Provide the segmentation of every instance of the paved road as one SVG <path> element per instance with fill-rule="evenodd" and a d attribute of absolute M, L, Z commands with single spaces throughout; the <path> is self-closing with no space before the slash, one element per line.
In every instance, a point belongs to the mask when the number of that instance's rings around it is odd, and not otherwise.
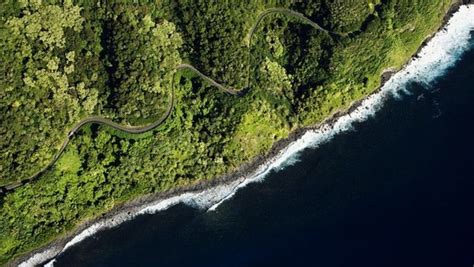
<path fill-rule="evenodd" d="M 162 117 L 155 121 L 147 125 L 139 126 L 131 126 L 118 124 L 109 119 L 97 116 L 88 117 L 76 123 L 69 132 L 60 149 L 55 155 L 52 161 L 41 170 L 26 179 L 24 179 L 20 182 L 15 182 L 0 188 L 0 194 L 9 192 L 25 184 L 35 180 L 55 164 L 66 148 L 74 135 L 85 125 L 90 124 L 95 124 L 104 125 L 131 134 L 140 134 L 154 129 L 164 123 L 171 113 L 174 105 L 174 86 L 172 85 L 167 109 Z M 248 41 L 247 77 L 245 86 L 239 90 L 221 84 L 203 73 L 190 64 L 180 64 L 176 67 L 176 71 L 184 69 L 189 69 L 200 77 L 219 89 L 232 95 L 241 96 L 247 92 L 250 86 L 250 57 L 251 59 L 250 51 L 251 41 L 258 26 L 264 18 L 272 14 L 279 13 L 294 17 L 320 31 L 330 34 L 343 36 L 347 35 L 326 30 L 316 23 L 311 20 L 301 13 L 285 8 L 270 8 L 263 11 L 258 15 L 254 24 L 247 35 Z"/>

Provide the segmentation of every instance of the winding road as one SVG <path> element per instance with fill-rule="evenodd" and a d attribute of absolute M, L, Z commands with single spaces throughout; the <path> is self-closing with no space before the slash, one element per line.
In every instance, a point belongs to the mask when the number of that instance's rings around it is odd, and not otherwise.
<path fill-rule="evenodd" d="M 164 123 L 171 113 L 174 106 L 174 85 L 172 85 L 167 109 L 162 117 L 147 125 L 139 126 L 133 126 L 121 125 L 109 119 L 97 116 L 88 117 L 75 124 L 68 134 L 59 150 L 55 155 L 50 163 L 38 172 L 23 180 L 0 187 L 0 194 L 5 194 L 25 184 L 33 181 L 37 179 L 55 164 L 63 153 L 75 134 L 85 125 L 94 124 L 104 125 L 130 134 L 140 134 L 154 129 Z M 222 91 L 235 96 L 242 96 L 247 92 L 250 86 L 250 64 L 251 54 L 250 49 L 251 45 L 251 41 L 257 28 L 263 19 L 268 16 L 277 13 L 284 14 L 299 19 L 304 23 L 309 25 L 318 30 L 330 35 L 334 35 L 344 37 L 348 34 L 330 31 L 322 27 L 308 18 L 304 14 L 285 8 L 268 8 L 260 13 L 257 17 L 247 36 L 248 43 L 247 44 L 248 55 L 247 60 L 247 78 L 244 87 L 239 90 L 221 84 L 203 73 L 190 64 L 180 64 L 174 69 L 177 71 L 184 69 L 188 69 L 209 83 Z"/>

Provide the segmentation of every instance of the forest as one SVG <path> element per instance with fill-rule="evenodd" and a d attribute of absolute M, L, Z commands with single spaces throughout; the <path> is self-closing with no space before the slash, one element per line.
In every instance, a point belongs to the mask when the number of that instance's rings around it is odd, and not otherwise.
<path fill-rule="evenodd" d="M 130 134 L 97 124 L 88 124 L 77 132 L 56 163 L 36 180 L 0 197 L 0 265 L 51 242 L 73 230 L 82 222 L 96 218 L 115 207 L 138 197 L 204 181 L 234 171 L 241 165 L 269 152 L 274 144 L 299 128 L 316 124 L 373 92 L 380 85 L 382 72 L 389 68 L 399 68 L 415 53 L 426 37 L 438 29 L 453 0 L 346 0 L 278 1 L 224 1 L 220 2 L 206 1 L 167 0 L 154 2 L 62 1 L 7 1 L 0 2 L 0 148 L 0 186 L 21 182 L 46 166 L 55 156 L 71 128 L 79 121 L 90 116 L 100 116 L 128 126 L 145 125 L 159 118 L 166 110 L 172 92 L 174 105 L 170 116 L 156 128 L 143 134 Z M 299 12 L 326 31 L 313 27 L 300 18 L 277 12 L 264 17 L 250 37 L 249 33 L 262 12 L 277 7 Z M 221 84 L 245 93 L 232 95 L 220 90 L 188 69 L 177 69 L 178 64 L 189 64 Z"/>

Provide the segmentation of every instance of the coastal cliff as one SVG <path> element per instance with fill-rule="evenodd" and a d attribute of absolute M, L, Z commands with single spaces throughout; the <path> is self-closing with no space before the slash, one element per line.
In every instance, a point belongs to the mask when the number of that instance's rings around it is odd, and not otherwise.
<path fill-rule="evenodd" d="M 149 83 L 164 79 L 176 81 L 175 107 L 169 118 L 162 126 L 144 135 L 132 136 L 104 127 L 91 126 L 81 131 L 55 165 L 35 182 L 21 187 L 2 198 L 0 226 L 2 237 L 0 261 L 4 263 L 15 258 L 14 265 L 40 251 L 55 248 L 49 257 L 54 256 L 76 234 L 94 223 L 154 201 L 185 192 L 197 191 L 236 181 L 249 174 L 307 131 L 332 122 L 356 108 L 361 100 L 372 94 L 390 75 L 379 76 L 389 66 L 399 70 L 420 47 L 427 36 L 432 35 L 462 2 L 434 1 L 424 6 L 413 7 L 428 10 L 423 15 L 410 17 L 413 6 L 401 11 L 382 4 L 349 11 L 364 14 L 360 22 L 342 18 L 337 21 L 324 20 L 324 16 L 304 5 L 287 6 L 288 10 L 295 10 L 327 28 L 327 32 L 315 30 L 296 18 L 278 14 L 265 20 L 248 49 L 238 41 L 251 26 L 243 22 L 231 38 L 220 32 L 206 33 L 212 36 L 220 36 L 237 47 L 233 54 L 211 42 L 197 43 L 203 50 L 200 56 L 193 46 L 203 33 L 196 34 L 194 22 L 180 21 L 172 11 L 162 12 L 138 9 L 146 13 L 133 18 L 143 30 L 152 25 L 169 36 L 177 32 L 182 36 L 173 36 L 175 44 L 170 46 L 160 45 L 174 61 L 191 60 L 206 73 L 223 83 L 232 84 L 234 69 L 242 69 L 244 62 L 238 62 L 237 58 L 245 59 L 249 49 L 250 73 L 258 73 L 245 96 L 235 97 L 224 94 L 191 73 L 184 72 L 177 78 L 164 74 Z M 128 92 L 122 92 L 123 99 L 114 99 L 118 113 L 114 109 L 102 111 L 125 123 L 140 121 L 117 105 L 138 96 Z M 103 68 L 104 73 L 116 71 L 112 77 L 123 77 L 102 81 L 123 89 L 131 83 L 125 70 Z M 114 68 L 120 68 L 119 60 L 140 65 L 126 56 L 136 56 L 131 50 L 105 57 Z M 132 45 L 129 39 L 119 39 L 120 29 L 104 28 L 102 33 L 115 32 L 115 37 L 106 42 Z M 83 20 L 94 19 L 95 13 L 82 6 Z M 117 5 L 104 13 L 127 11 L 130 6 Z M 240 71 L 235 84 L 244 84 L 246 72 Z M 202 28 L 211 27 L 213 22 L 203 15 Z M 269 7 L 258 7 L 259 12 L 250 16 L 255 20 Z M 227 63 L 235 68 L 220 65 L 215 71 L 209 66 Z M 158 96 L 159 91 L 149 95 L 146 89 L 141 97 Z M 12 25 L 19 20 L 11 19 L 5 25 Z M 179 46 L 182 55 L 172 54 Z M 120 22 L 134 24 L 119 16 Z M 64 59 L 65 64 L 71 64 L 71 57 Z M 30 252 L 49 243 L 49 247 Z M 147 47 L 149 40 L 145 38 L 142 45 Z M 233 18 L 226 14 L 221 20 Z M 407 16 L 396 16 L 407 11 Z M 210 15 L 217 10 L 208 9 Z M 39 202 L 28 202 L 35 198 Z"/>

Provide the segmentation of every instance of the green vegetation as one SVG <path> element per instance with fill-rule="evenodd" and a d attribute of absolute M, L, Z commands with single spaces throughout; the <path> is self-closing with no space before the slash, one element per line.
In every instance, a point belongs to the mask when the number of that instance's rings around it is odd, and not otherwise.
<path fill-rule="evenodd" d="M 242 164 L 268 151 L 276 141 L 286 137 L 294 129 L 320 122 L 329 115 L 374 91 L 379 84 L 382 70 L 389 67 L 400 67 L 419 46 L 424 38 L 438 28 L 452 0 L 322 1 L 318 0 L 293 3 L 270 2 L 266 4 L 255 1 L 249 4 L 238 2 L 212 4 L 208 1 L 163 1 L 158 4 L 111 4 L 67 1 L 43 3 L 25 0 L 0 2 L 0 115 L 0 185 L 23 179 L 44 167 L 51 161 L 71 127 L 80 120 L 92 115 L 100 115 L 124 124 L 139 125 L 153 121 L 166 110 L 169 93 L 173 84 L 175 89 L 174 109 L 170 117 L 155 130 L 139 135 L 130 135 L 102 126 L 90 125 L 76 134 L 57 163 L 37 181 L 26 185 L 0 198 L 0 264 L 47 243 L 75 228 L 80 222 L 97 217 L 115 206 L 144 194 L 160 192 L 179 186 L 195 183 L 235 170 Z M 247 36 L 260 13 L 271 7 L 281 7 L 300 12 L 332 32 L 345 34 L 329 34 L 303 23 L 301 19 L 277 13 L 266 16 L 258 26 L 251 41 Z M 248 93 L 240 97 L 230 95 L 217 89 L 189 70 L 175 70 L 181 62 L 191 64 L 207 75 L 224 84 L 239 89 L 250 79 Z M 250 78 L 246 70 L 250 61 Z"/>
<path fill-rule="evenodd" d="M 104 49 L 106 63 L 110 76 L 109 104 L 111 108 L 110 113 L 135 124 L 145 121 L 151 121 L 164 112 L 169 95 L 168 91 L 174 74 L 176 65 L 181 62 L 180 55 L 178 50 L 182 44 L 182 40 L 173 23 L 163 20 L 155 22 L 147 12 L 139 9 L 134 12 L 126 12 L 126 6 L 118 5 L 113 8 L 111 19 L 107 19 L 104 31 L 106 42 Z"/>
<path fill-rule="evenodd" d="M 68 3 L 60 6 L 32 4 L 24 7 L 2 7 L 2 20 L 0 24 L 1 51 L 0 108 L 2 116 L 0 131 L 2 152 L 0 156 L 0 183 L 5 183 L 31 175 L 49 162 L 54 154 L 58 150 L 67 128 L 84 116 L 92 113 L 100 102 L 99 97 L 101 90 L 105 91 L 105 72 L 99 57 L 101 51 L 99 31 L 89 22 L 94 15 L 81 12 L 81 8 Z"/>

